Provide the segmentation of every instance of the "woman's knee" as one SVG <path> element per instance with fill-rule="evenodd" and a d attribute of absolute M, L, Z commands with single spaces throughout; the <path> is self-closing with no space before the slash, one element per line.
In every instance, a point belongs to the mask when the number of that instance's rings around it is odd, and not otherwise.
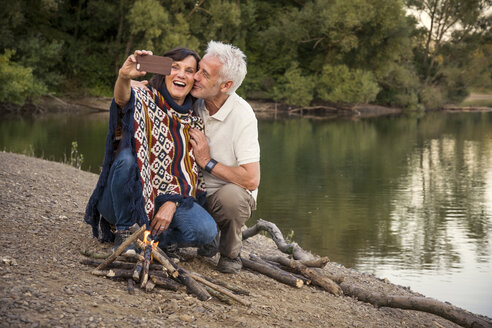
<path fill-rule="evenodd" d="M 116 158 L 113 165 L 116 165 L 121 168 L 123 167 L 128 168 L 134 168 L 133 167 L 135 163 L 135 158 L 130 148 L 125 148 L 120 151 L 120 152 Z"/>

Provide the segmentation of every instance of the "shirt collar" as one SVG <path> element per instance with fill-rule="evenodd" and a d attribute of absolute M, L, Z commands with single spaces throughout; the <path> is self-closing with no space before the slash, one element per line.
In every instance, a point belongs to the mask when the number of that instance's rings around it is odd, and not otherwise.
<path fill-rule="evenodd" d="M 232 93 L 234 94 L 231 94 L 217 112 L 213 115 L 211 117 L 215 119 L 223 122 L 232 111 L 234 107 L 234 103 L 237 96 L 236 93 Z"/>

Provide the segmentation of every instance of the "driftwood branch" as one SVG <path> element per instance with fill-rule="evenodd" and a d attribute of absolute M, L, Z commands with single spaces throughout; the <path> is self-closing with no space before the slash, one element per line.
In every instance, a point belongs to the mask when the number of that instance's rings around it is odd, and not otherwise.
<path fill-rule="evenodd" d="M 312 280 L 306 277 L 301 274 L 297 273 L 297 271 L 291 268 L 272 261 L 266 260 L 262 258 L 264 261 L 270 265 L 274 266 L 274 267 L 285 271 L 296 277 L 304 282 L 304 285 L 311 285 Z"/>
<path fill-rule="evenodd" d="M 320 257 L 315 259 L 309 260 L 299 260 L 299 262 L 307 267 L 317 268 L 321 268 L 325 267 L 328 262 L 329 262 L 329 258 L 327 257 Z"/>
<path fill-rule="evenodd" d="M 255 235 L 261 231 L 265 231 L 269 232 L 278 249 L 287 254 L 292 254 L 295 260 L 312 260 L 314 256 L 303 250 L 296 242 L 288 243 L 286 242 L 280 230 L 274 223 L 260 219 L 256 223 L 253 227 L 247 229 L 242 232 L 242 239 L 244 240 L 251 237 Z"/>
<path fill-rule="evenodd" d="M 96 270 L 100 270 L 104 269 L 120 255 L 126 249 L 135 241 L 139 239 L 137 238 L 146 230 L 146 226 L 143 224 L 140 228 L 129 237 L 123 241 L 123 242 L 107 259 L 96 268 Z"/>
<path fill-rule="evenodd" d="M 298 261 L 289 259 L 285 257 L 281 256 L 264 256 L 263 259 L 279 263 L 292 269 L 310 279 L 311 279 L 312 283 L 337 296 L 343 295 L 342 289 L 333 281 L 317 272 L 314 269 L 306 267 L 306 266 Z"/>
<path fill-rule="evenodd" d="M 481 327 L 492 327 L 492 322 L 482 319 L 476 315 L 454 306 L 432 299 L 423 297 L 387 295 L 380 293 L 370 292 L 358 287 L 342 282 L 341 287 L 345 295 L 355 297 L 359 300 L 365 302 L 370 303 L 378 307 L 387 307 L 414 310 L 431 313 L 444 318 L 464 327 L 476 328 Z"/>
<path fill-rule="evenodd" d="M 300 288 L 304 285 L 303 281 L 278 268 L 276 268 L 266 263 L 262 263 L 259 261 L 255 261 L 245 258 L 241 258 L 243 266 L 251 270 L 253 270 L 263 274 L 285 284 L 298 288 Z"/>

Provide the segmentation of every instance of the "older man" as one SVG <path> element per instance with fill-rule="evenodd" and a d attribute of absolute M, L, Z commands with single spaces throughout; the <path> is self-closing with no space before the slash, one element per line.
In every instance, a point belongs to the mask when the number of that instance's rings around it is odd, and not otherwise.
<path fill-rule="evenodd" d="M 241 50 L 231 45 L 211 41 L 200 63 L 200 67 L 194 77 L 195 81 L 191 94 L 199 99 L 195 104 L 195 110 L 205 122 L 205 134 L 195 129 L 190 132 L 191 140 L 197 163 L 205 170 L 204 175 L 207 192 L 206 208 L 215 220 L 220 230 L 220 239 L 213 244 L 200 248 L 198 254 L 205 256 L 214 256 L 218 250 L 220 254 L 218 270 L 225 273 L 238 273 L 242 267 L 240 256 L 242 243 L 241 228 L 251 215 L 256 206 L 256 196 L 260 178 L 260 152 L 258 140 L 257 121 L 251 106 L 235 92 L 246 76 L 246 57 Z"/>

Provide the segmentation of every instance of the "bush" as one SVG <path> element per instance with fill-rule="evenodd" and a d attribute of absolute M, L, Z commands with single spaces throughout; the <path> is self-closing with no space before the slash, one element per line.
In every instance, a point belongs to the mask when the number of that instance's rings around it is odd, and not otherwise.
<path fill-rule="evenodd" d="M 421 102 L 425 109 L 436 109 L 441 107 L 444 103 L 444 98 L 442 94 L 440 87 L 430 86 L 421 91 L 420 96 L 420 98 Z"/>
<path fill-rule="evenodd" d="M 32 68 L 23 66 L 10 60 L 15 53 L 15 51 L 6 49 L 4 54 L 0 55 L 0 103 L 10 103 L 21 106 L 25 104 L 29 100 L 46 92 L 46 87 L 42 84 L 35 81 L 32 72 Z"/>
<path fill-rule="evenodd" d="M 273 87 L 273 96 L 274 100 L 279 101 L 284 100 L 288 105 L 301 106 L 308 106 L 311 102 L 313 98 L 314 88 L 315 85 L 313 77 L 309 76 L 304 76 L 301 74 L 301 70 L 296 63 L 293 63 L 289 69 L 285 73 L 277 82 L 276 86 Z"/>
<path fill-rule="evenodd" d="M 358 70 L 360 69 L 352 70 L 344 65 L 338 65 L 334 66 L 328 65 L 324 65 L 319 86 L 317 90 L 318 97 L 323 100 L 335 103 L 367 103 L 375 100 L 380 89 L 372 73 L 368 71 Z"/>

